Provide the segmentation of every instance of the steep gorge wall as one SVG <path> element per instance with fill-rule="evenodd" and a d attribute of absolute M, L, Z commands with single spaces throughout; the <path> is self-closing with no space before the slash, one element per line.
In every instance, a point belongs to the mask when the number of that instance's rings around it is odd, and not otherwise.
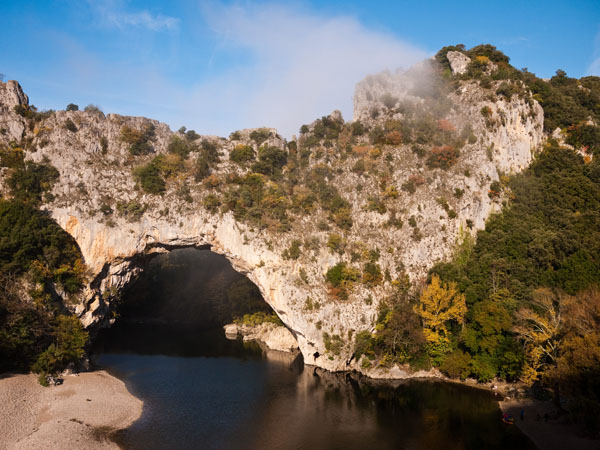
<path fill-rule="evenodd" d="M 132 157 L 120 137 L 124 125 L 138 130 L 150 123 L 156 126 L 152 143 L 155 154 L 166 154 L 168 142 L 174 134 L 165 124 L 143 118 L 79 111 L 56 111 L 43 121 L 35 124 L 13 112 L 15 105 L 26 105 L 28 100 L 16 82 L 0 83 L 0 139 L 4 144 L 27 142 L 26 159 L 38 162 L 49 161 L 61 174 L 43 208 L 78 242 L 88 268 L 88 285 L 73 308 L 86 327 L 108 326 L 121 292 L 143 268 L 143 259 L 151 254 L 181 247 L 206 247 L 227 257 L 235 269 L 257 284 L 264 298 L 295 335 L 306 362 L 331 370 L 360 369 L 357 361 L 352 361 L 353 334 L 374 328 L 378 302 L 395 290 L 394 283 L 406 273 L 414 284 L 421 283 L 428 269 L 436 262 L 450 256 L 461 231 L 482 229 L 490 214 L 499 209 L 499 202 L 488 195 L 489 185 L 501 175 L 526 168 L 542 138 L 543 113 L 537 101 L 490 99 L 489 93 L 468 81 L 451 94 L 452 106 L 445 118 L 457 127 L 470 123 L 477 141 L 465 145 L 451 170 L 428 169 L 407 145 L 382 145 L 383 157 L 366 158 L 367 173 L 357 173 L 352 168 L 358 156 L 351 152 L 349 157 L 340 158 L 330 150 L 311 152 L 309 167 L 325 166 L 332 169 L 328 179 L 351 205 L 353 224 L 350 230 L 337 229 L 333 224 L 328 231 L 318 225 L 327 214 L 317 207 L 311 214 L 293 215 L 288 232 L 276 232 L 234 219 L 233 212 L 209 212 L 202 204 L 211 189 L 189 177 L 170 181 L 164 195 L 148 195 L 137 187 L 131 170 L 152 156 Z M 387 278 L 374 286 L 356 283 L 345 301 L 331 297 L 324 274 L 339 261 L 355 264 L 353 254 L 377 249 L 378 263 Z M 401 74 L 384 73 L 359 83 L 355 97 L 355 119 L 374 127 L 373 108 L 385 110 L 380 97 L 391 92 L 401 98 L 406 80 Z M 228 155 L 237 144 L 253 145 L 249 130 L 242 130 L 235 139 L 201 136 L 218 147 L 221 157 L 212 174 L 222 179 L 242 169 L 229 161 Z M 397 196 L 386 198 L 387 210 L 382 213 L 368 208 L 369 197 L 381 195 L 381 180 L 384 175 L 387 185 L 397 187 Z M 398 189 L 413 174 L 428 181 L 411 194 Z M 126 204 L 146 205 L 135 218 L 117 213 L 117 204 Z M 347 252 L 332 251 L 326 244 L 331 233 L 342 235 Z M 303 243 L 298 259 L 287 259 L 282 254 L 296 238 Z M 267 144 L 285 149 L 285 141 L 272 130 Z M 326 347 L 326 335 L 339 337 L 341 346 L 335 350 Z M 393 210 L 404 222 L 399 228 L 388 226 Z M 451 217 L 438 200 L 443 196 L 457 217 Z M 483 107 L 489 107 L 495 126 L 480 113 Z M 388 112 L 388 118 L 403 120 L 403 113 Z M 76 124 L 77 132 L 64 128 L 68 120 Z M 115 212 L 107 216 L 101 210 L 106 204 Z M 394 377 L 406 376 L 404 369 L 394 369 Z M 457 187 L 465 192 L 460 198 L 452 195 Z M 189 189 L 189 197 L 180 195 L 183 187 Z M 417 227 L 407 224 L 413 217 Z M 8 169 L 0 169 L 3 179 Z"/>

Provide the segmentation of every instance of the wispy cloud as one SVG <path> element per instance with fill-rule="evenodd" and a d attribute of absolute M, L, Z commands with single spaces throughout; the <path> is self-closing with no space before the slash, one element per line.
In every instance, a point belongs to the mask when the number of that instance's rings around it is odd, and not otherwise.
<path fill-rule="evenodd" d="M 153 14 L 147 10 L 135 11 L 128 11 L 125 4 L 121 1 L 117 0 L 88 0 L 89 5 L 96 14 L 103 25 L 118 28 L 133 27 L 144 28 L 153 31 L 173 30 L 178 28 L 180 19 L 160 14 Z"/>
<path fill-rule="evenodd" d="M 226 136 L 235 129 L 265 126 L 273 127 L 289 138 L 303 125 L 338 108 L 346 120 L 352 120 L 354 85 L 367 75 L 387 69 L 405 68 L 427 57 L 427 53 L 403 41 L 392 34 L 366 27 L 353 17 L 325 17 L 298 6 L 212 4 L 195 17 L 184 17 L 180 25 L 182 29 L 191 27 L 209 30 L 191 46 L 186 47 L 186 58 L 206 57 L 207 61 L 196 61 L 195 67 L 210 66 L 206 73 L 179 73 L 181 62 L 174 58 L 166 72 L 164 61 L 170 54 L 145 58 L 102 55 L 76 45 L 63 43 L 73 80 L 65 83 L 81 92 L 95 93 L 89 101 L 102 105 L 105 111 L 148 116 L 169 123 L 173 129 L 183 125 L 202 133 Z M 131 10 L 124 16 L 122 4 L 106 0 L 100 3 L 105 23 L 120 26 L 133 19 Z M 213 51 L 207 50 L 207 39 Z M 200 50 L 193 52 L 194 45 Z"/>
<path fill-rule="evenodd" d="M 600 76 L 600 27 L 599 25 L 597 33 L 594 40 L 594 52 L 592 56 L 592 61 L 588 67 L 586 71 L 586 75 L 593 75 Z"/>
<path fill-rule="evenodd" d="M 591 63 L 588 67 L 586 71 L 586 75 L 591 75 L 600 76 L 600 57 L 599 57 Z"/>
<path fill-rule="evenodd" d="M 355 84 L 368 74 L 382 70 L 408 66 L 425 57 L 426 53 L 390 34 L 367 28 L 352 17 L 322 17 L 297 7 L 268 5 L 251 6 L 231 5 L 214 5 L 204 10 L 205 19 L 219 40 L 219 47 L 224 50 L 242 51 L 245 56 L 243 65 L 235 64 L 231 69 L 212 80 L 196 85 L 189 98 L 195 104 L 210 105 L 210 114 L 191 110 L 188 116 L 223 133 L 224 118 L 228 118 L 226 126 L 274 126 L 287 135 L 296 132 L 301 124 L 310 121 L 335 109 L 341 109 L 347 121 L 352 118 L 352 97 Z"/>

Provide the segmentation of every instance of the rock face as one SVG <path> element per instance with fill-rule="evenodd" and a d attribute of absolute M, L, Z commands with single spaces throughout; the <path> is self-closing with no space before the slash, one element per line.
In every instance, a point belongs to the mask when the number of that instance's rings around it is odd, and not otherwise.
<path fill-rule="evenodd" d="M 500 175 L 525 169 L 542 138 L 543 113 L 539 104 L 530 98 L 490 99 L 490 92 L 467 80 L 448 96 L 450 106 L 445 119 L 434 126 L 471 131 L 456 163 L 448 170 L 427 168 L 410 147 L 399 142 L 384 145 L 385 160 L 378 149 L 358 145 L 346 159 L 334 159 L 327 147 L 310 155 L 308 167 L 330 168 L 329 180 L 351 207 L 353 224 L 350 230 L 332 230 L 321 225 L 327 213 L 317 207 L 311 214 L 294 215 L 286 232 L 273 232 L 236 219 L 233 214 L 204 207 L 213 189 L 188 177 L 172 178 L 164 195 L 150 195 L 139 189 L 131 172 L 157 155 L 166 155 L 169 141 L 174 134 L 167 125 L 149 119 L 80 111 L 56 111 L 41 122 L 32 123 L 12 111 L 16 105 L 27 105 L 27 98 L 15 82 L 0 85 L 0 144 L 23 140 L 27 143 L 26 158 L 37 162 L 48 161 L 60 171 L 60 179 L 43 208 L 78 242 L 88 268 L 88 284 L 73 308 L 87 328 L 109 326 L 123 289 L 139 274 L 150 255 L 184 247 L 208 248 L 228 258 L 234 268 L 257 285 L 265 299 L 293 335 L 306 363 L 330 370 L 364 369 L 352 357 L 355 333 L 374 329 L 378 303 L 395 289 L 395 281 L 407 275 L 417 287 L 434 263 L 450 257 L 460 234 L 483 228 L 489 215 L 500 208 L 498 200 L 488 195 L 490 183 L 499 180 Z M 413 73 L 385 73 L 368 77 L 356 86 L 354 105 L 355 120 L 373 128 L 387 119 L 401 122 L 406 115 L 405 106 L 418 107 L 428 102 L 414 93 L 424 76 Z M 340 260 L 353 265 L 355 257 L 326 245 L 332 233 L 340 234 L 342 244 L 355 255 L 376 254 L 384 277 L 373 285 L 357 283 L 345 300 L 332 298 L 324 274 Z M 213 143 L 220 154 L 220 161 L 213 170 L 214 179 L 226 181 L 242 170 L 228 158 L 232 150 L 241 144 L 253 145 L 252 130 L 243 130 L 228 139 L 205 135 L 195 140 Z M 138 130 L 153 125 L 152 155 L 133 157 L 120 137 L 124 127 Z M 387 209 L 373 210 L 371 196 L 385 195 L 380 192 L 384 172 L 386 186 L 399 187 L 411 180 L 422 180 L 413 193 L 395 190 L 385 194 Z M 367 174 L 355 170 L 356 159 L 366 147 L 371 157 L 365 156 Z M 283 149 L 287 143 L 270 129 L 266 144 Z M 302 252 L 294 258 L 284 253 L 295 240 L 302 244 Z M 66 128 L 68 120 L 76 126 L 77 132 Z M 295 188 L 294 195 L 302 195 L 301 188 Z M 396 212 L 403 220 L 393 222 Z M 0 178 L 0 191 L 7 191 Z M 331 338 L 340 345 L 333 348 Z M 455 55 L 454 61 L 465 61 Z M 198 157 L 192 154 L 190 164 Z"/>
<path fill-rule="evenodd" d="M 268 349 L 283 352 L 289 352 L 298 351 L 298 345 L 296 339 L 286 327 L 267 322 L 255 326 L 243 325 L 238 325 L 234 323 L 224 326 L 225 333 L 227 337 L 235 339 L 239 336 L 243 336 L 244 341 L 259 341 L 265 344 Z"/>
<path fill-rule="evenodd" d="M 14 80 L 10 80 L 5 83 L 0 82 L 0 108 L 4 111 L 12 111 L 15 106 L 27 106 L 29 103 L 28 97 L 23 91 L 19 83 Z"/>
<path fill-rule="evenodd" d="M 464 74 L 467 70 L 467 68 L 471 60 L 468 56 L 460 52 L 454 51 L 449 51 L 446 55 L 451 67 L 452 73 L 455 74 Z"/>

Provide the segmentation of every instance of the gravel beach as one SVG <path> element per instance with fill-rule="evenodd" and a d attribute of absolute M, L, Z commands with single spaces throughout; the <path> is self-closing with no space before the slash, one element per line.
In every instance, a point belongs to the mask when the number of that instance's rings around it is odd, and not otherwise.
<path fill-rule="evenodd" d="M 75 449 L 79 450 L 96 449 L 119 449 L 117 445 L 108 438 L 112 432 L 127 427 L 141 416 L 143 403 L 127 391 L 123 382 L 103 371 L 96 371 L 76 375 L 66 376 L 63 385 L 45 388 L 40 386 L 35 375 L 0 375 L 0 450 L 42 450 Z"/>

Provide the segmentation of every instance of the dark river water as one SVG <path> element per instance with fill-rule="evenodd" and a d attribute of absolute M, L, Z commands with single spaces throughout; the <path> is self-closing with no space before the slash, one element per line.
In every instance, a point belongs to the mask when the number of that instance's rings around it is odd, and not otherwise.
<path fill-rule="evenodd" d="M 497 404 L 489 393 L 455 384 L 425 381 L 411 381 L 393 384 L 377 383 L 352 375 L 325 373 L 303 365 L 300 357 L 294 360 L 290 355 L 263 352 L 258 345 L 227 340 L 219 327 L 205 332 L 193 326 L 122 322 L 101 335 L 96 344 L 95 362 L 126 382 L 130 391 L 144 401 L 143 416 L 128 429 L 118 434 L 115 439 L 123 448 L 140 450 L 191 449 L 331 450 L 400 449 L 532 449 L 536 448 L 514 426 L 503 424 Z"/>

